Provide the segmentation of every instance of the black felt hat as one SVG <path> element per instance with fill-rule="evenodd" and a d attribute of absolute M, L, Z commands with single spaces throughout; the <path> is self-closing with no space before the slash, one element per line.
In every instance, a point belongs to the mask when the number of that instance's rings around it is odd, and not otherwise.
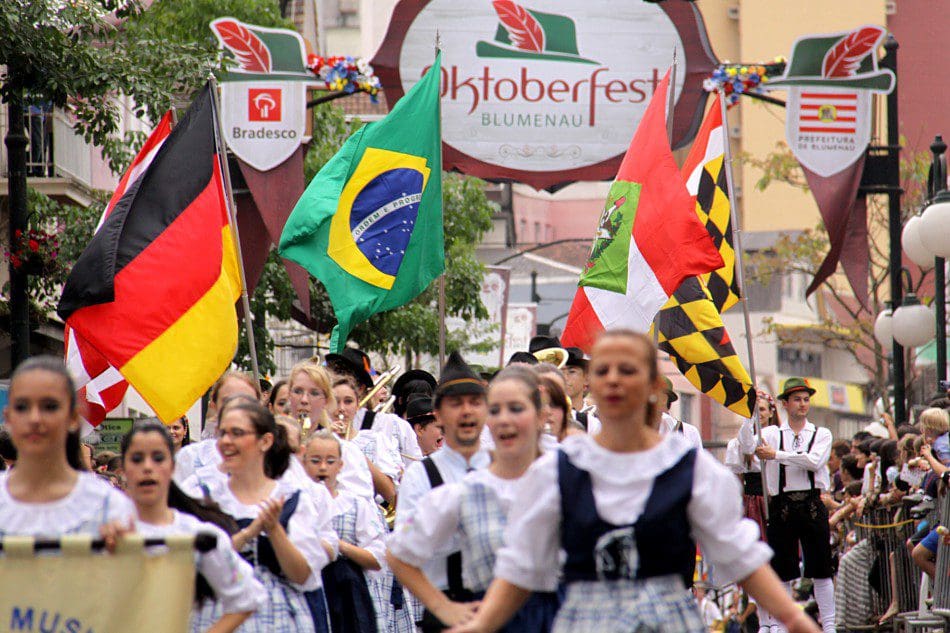
<path fill-rule="evenodd" d="M 409 398 L 413 395 L 414 391 L 408 389 L 411 383 L 422 381 L 430 386 L 428 396 L 431 400 L 431 395 L 435 390 L 437 386 L 437 381 L 434 376 L 430 373 L 420 369 L 410 369 L 401 375 L 393 384 L 390 393 L 396 398 L 393 409 L 396 414 L 402 416 L 406 409 Z"/>
<path fill-rule="evenodd" d="M 580 348 L 574 347 L 563 348 L 568 352 L 568 357 L 565 366 L 568 367 L 572 366 L 586 369 L 588 365 L 588 361 L 585 357 L 584 353 Z"/>
<path fill-rule="evenodd" d="M 486 395 L 486 385 L 479 375 L 472 370 L 457 351 L 452 351 L 443 368 L 435 394 L 435 407 L 443 397 L 459 395 Z"/>
<path fill-rule="evenodd" d="M 553 348 L 561 348 L 561 344 L 557 337 L 541 336 L 534 336 L 529 343 L 529 352 L 533 354 L 534 353 L 541 350 Z"/>
<path fill-rule="evenodd" d="M 406 405 L 405 416 L 405 420 L 411 424 L 421 423 L 434 419 L 432 397 L 425 394 L 410 394 Z"/>
<path fill-rule="evenodd" d="M 535 365 L 540 364 L 538 360 L 533 354 L 526 352 L 520 351 L 514 353 L 509 359 L 506 366 L 515 363 L 519 363 L 531 365 Z"/>
<path fill-rule="evenodd" d="M 328 367 L 335 373 L 354 377 L 358 383 L 369 389 L 373 388 L 374 382 L 370 374 L 371 368 L 371 364 L 368 356 L 363 351 L 348 347 L 343 350 L 341 354 L 326 354 L 325 361 Z"/>

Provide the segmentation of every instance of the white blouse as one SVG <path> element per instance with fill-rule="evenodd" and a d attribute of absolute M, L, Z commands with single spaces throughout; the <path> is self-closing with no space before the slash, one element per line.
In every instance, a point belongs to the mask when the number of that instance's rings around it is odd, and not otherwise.
<path fill-rule="evenodd" d="M 7 489 L 9 472 L 1 472 L 0 477 L 0 535 L 19 535 L 52 538 L 67 534 L 91 534 L 98 537 L 100 526 L 115 521 L 126 523 L 135 516 L 134 504 L 121 492 L 93 473 L 79 472 L 76 484 L 71 492 L 62 498 L 51 502 L 36 503 L 22 502 L 13 498 Z"/>
<path fill-rule="evenodd" d="M 557 588 L 559 565 L 561 506 L 556 453 L 549 453 L 538 459 L 517 484 L 505 536 L 505 546 L 499 551 L 495 570 L 496 576 L 524 588 L 536 591 L 553 591 Z M 760 534 L 756 524 L 742 517 L 741 490 L 737 478 L 705 450 L 698 450 L 695 465 L 692 494 L 687 510 L 692 536 L 714 568 L 717 584 L 727 584 L 745 578 L 772 558 L 771 549 L 759 540 Z M 643 511 L 651 491 L 655 477 L 677 463 L 693 445 L 679 434 L 671 434 L 653 448 L 633 453 L 612 452 L 598 445 L 593 437 L 586 435 L 571 435 L 560 446 L 574 465 L 590 473 L 597 512 L 604 521 L 618 525 L 634 524 Z"/>
<path fill-rule="evenodd" d="M 386 537 L 387 531 L 379 514 L 379 508 L 363 497 L 359 497 L 345 491 L 339 491 L 338 496 L 333 499 L 334 509 L 334 517 L 349 512 L 355 507 L 356 525 L 356 542 L 350 544 L 368 551 L 376 560 L 384 571 L 386 567 Z M 369 572 L 374 570 L 365 570 Z"/>
<path fill-rule="evenodd" d="M 316 590 L 322 586 L 321 570 L 331 561 L 322 545 L 323 536 L 329 532 L 335 533 L 332 526 L 332 510 L 329 504 L 319 507 L 310 493 L 281 478 L 269 496 L 275 499 L 282 498 L 287 499 L 297 491 L 301 491 L 296 508 L 291 517 L 286 531 L 291 542 L 302 554 L 310 567 L 311 574 L 303 584 L 289 583 L 296 589 L 303 592 Z M 231 491 L 225 477 L 215 477 L 202 481 L 208 488 L 212 499 L 217 502 L 222 510 L 236 519 L 255 519 L 259 513 L 259 507 L 255 504 L 248 505 L 239 501 Z"/>
<path fill-rule="evenodd" d="M 195 552 L 196 567 L 214 591 L 216 598 L 225 614 L 255 611 L 266 602 L 267 594 L 262 584 L 256 579 L 252 568 L 232 547 L 231 537 L 217 526 L 200 520 L 192 515 L 173 510 L 173 523 L 162 525 L 151 524 L 140 520 L 136 520 L 136 531 L 146 538 L 161 537 L 176 534 L 196 534 L 200 532 L 211 532 L 217 537 L 216 547 L 208 552 Z"/>
<path fill-rule="evenodd" d="M 483 483 L 494 491 L 505 514 L 509 513 L 519 479 L 502 479 L 493 474 L 486 468 L 474 471 L 466 475 L 462 482 L 446 484 L 432 490 L 420 500 L 413 514 L 405 522 L 401 522 L 396 531 L 390 535 L 387 545 L 394 556 L 411 565 L 421 567 L 434 558 L 446 556 L 459 549 L 458 536 L 462 502 L 465 492 L 465 482 Z"/>

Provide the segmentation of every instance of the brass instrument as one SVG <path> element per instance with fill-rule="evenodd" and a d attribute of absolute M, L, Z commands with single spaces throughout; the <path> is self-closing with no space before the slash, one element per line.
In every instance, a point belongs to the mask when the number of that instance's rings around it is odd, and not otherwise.
<path fill-rule="evenodd" d="M 389 413 L 394 405 L 396 398 L 395 396 L 391 396 L 386 402 L 380 404 L 375 408 L 375 412 L 380 413 Z"/>
<path fill-rule="evenodd" d="M 358 408 L 363 408 L 372 398 L 381 389 L 397 377 L 401 370 L 400 366 L 396 365 L 391 368 L 382 374 L 371 389 L 367 392 L 359 402 Z"/>
<path fill-rule="evenodd" d="M 534 352 L 533 355 L 539 362 L 552 364 L 561 370 L 566 364 L 570 354 L 563 348 L 555 347 L 553 348 L 547 348 Z"/>

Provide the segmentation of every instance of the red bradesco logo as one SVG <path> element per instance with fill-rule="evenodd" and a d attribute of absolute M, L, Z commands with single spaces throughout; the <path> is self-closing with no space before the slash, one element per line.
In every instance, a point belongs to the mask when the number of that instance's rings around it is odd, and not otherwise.
<path fill-rule="evenodd" d="M 248 120 L 254 122 L 277 122 L 281 121 L 281 88 L 250 88 L 248 91 Z"/>

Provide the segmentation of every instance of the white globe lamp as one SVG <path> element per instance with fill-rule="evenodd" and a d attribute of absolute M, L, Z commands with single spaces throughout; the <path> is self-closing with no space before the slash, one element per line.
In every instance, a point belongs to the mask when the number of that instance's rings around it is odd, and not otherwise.
<path fill-rule="evenodd" d="M 886 349 L 890 349 L 893 342 L 893 312 L 891 308 L 887 307 L 879 313 L 875 321 L 873 329 L 874 336 L 878 343 Z"/>
<path fill-rule="evenodd" d="M 892 328 L 894 339 L 904 347 L 915 347 L 925 344 L 935 336 L 935 317 L 933 311 L 926 306 L 922 305 L 913 293 L 908 293 L 904 298 L 903 304 L 893 314 Z"/>
<path fill-rule="evenodd" d="M 920 218 L 919 235 L 923 246 L 935 257 L 950 258 L 950 191 L 945 190 L 938 193 L 934 200 L 929 204 Z"/>
<path fill-rule="evenodd" d="M 901 244 L 903 252 L 907 255 L 909 259 L 922 269 L 927 270 L 934 266 L 934 254 L 924 246 L 920 234 L 921 218 L 918 216 L 913 216 L 907 221 L 904 227 L 901 238 Z"/>

